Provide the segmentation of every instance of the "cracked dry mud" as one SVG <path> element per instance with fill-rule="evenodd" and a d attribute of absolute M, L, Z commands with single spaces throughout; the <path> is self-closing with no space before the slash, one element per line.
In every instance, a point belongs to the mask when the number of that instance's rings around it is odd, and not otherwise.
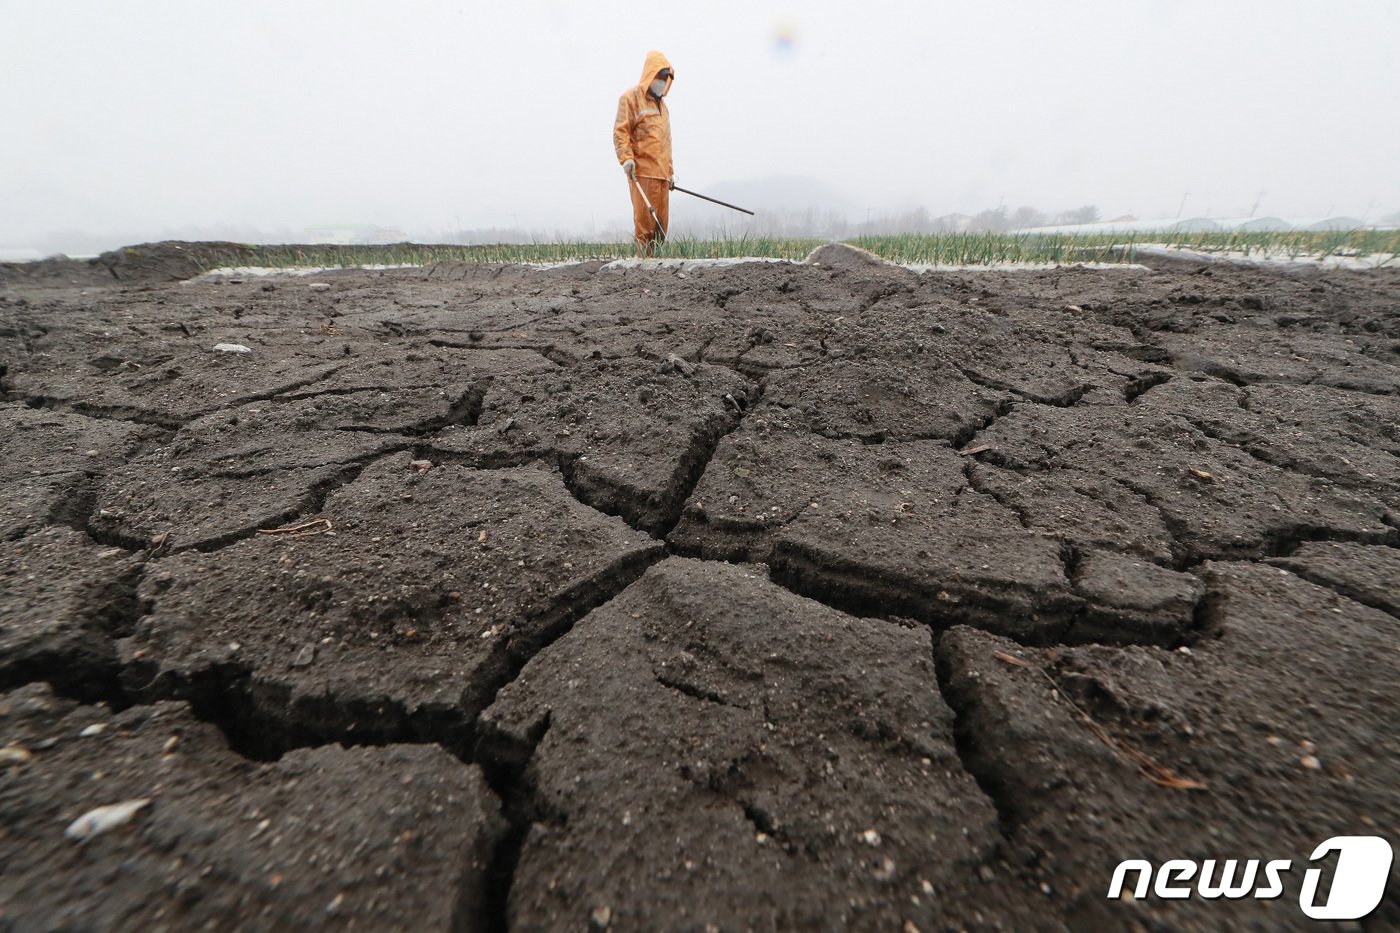
<path fill-rule="evenodd" d="M 527 929 L 1301 929 L 1300 869 L 1321 840 L 1400 828 L 1400 272 L 1318 272 L 1225 266 L 918 274 L 828 246 L 809 263 L 636 269 L 451 266 L 296 277 L 191 279 L 191 245 L 143 247 L 107 264 L 0 270 L 0 929 Z M 1124 859 L 1293 859 L 1279 900 L 1106 900 L 1114 865 Z M 144 800 L 122 825 L 78 843 L 64 829 L 95 807 Z M 1400 926 L 1395 868 L 1387 898 L 1363 928 Z"/>

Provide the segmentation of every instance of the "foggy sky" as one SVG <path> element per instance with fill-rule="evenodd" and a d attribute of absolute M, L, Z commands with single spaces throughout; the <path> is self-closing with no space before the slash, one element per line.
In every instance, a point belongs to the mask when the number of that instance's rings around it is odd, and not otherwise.
<path fill-rule="evenodd" d="M 826 184 L 841 207 L 860 215 L 924 207 L 933 215 L 1029 205 L 1050 211 L 1095 203 L 1104 217 L 1244 216 L 1350 215 L 1370 221 L 1400 210 L 1400 5 L 1390 0 L 1317 2 L 1227 0 L 1079 0 L 1075 2 L 741 2 L 632 4 L 533 0 L 491 3 L 361 0 L 50 2 L 0 0 L 0 246 L 27 247 L 70 230 L 153 239 L 173 228 L 235 226 L 295 230 L 317 224 L 364 222 L 416 232 L 499 226 L 581 235 L 629 224 L 630 205 L 610 141 L 618 94 L 638 80 L 647 49 L 663 50 L 677 70 L 670 103 L 679 182 L 700 190 L 790 174 Z M 672 213 L 709 216 L 712 209 L 676 195 Z"/>

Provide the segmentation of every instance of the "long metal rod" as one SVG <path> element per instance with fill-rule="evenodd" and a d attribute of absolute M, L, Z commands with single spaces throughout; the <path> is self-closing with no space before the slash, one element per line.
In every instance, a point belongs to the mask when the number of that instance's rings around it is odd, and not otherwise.
<path fill-rule="evenodd" d="M 745 213 L 753 216 L 754 212 L 730 203 L 726 202 L 677 186 L 672 186 L 672 190 L 679 191 L 683 193 Z"/>

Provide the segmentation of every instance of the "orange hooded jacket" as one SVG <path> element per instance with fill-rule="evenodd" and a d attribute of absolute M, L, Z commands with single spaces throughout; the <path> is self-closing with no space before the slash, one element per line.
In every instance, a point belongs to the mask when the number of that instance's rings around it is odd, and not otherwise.
<path fill-rule="evenodd" d="M 667 180 L 674 175 L 668 110 L 664 102 L 648 95 L 648 88 L 659 72 L 665 69 L 671 70 L 662 98 L 668 93 L 675 73 L 665 56 L 660 51 L 651 51 L 647 55 L 640 83 L 622 94 L 619 100 L 613 135 L 619 165 L 630 159 L 635 160 L 637 177 Z"/>

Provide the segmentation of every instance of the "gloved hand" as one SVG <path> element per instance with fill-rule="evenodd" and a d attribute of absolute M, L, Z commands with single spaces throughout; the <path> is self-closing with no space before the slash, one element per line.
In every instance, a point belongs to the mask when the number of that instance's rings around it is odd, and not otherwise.
<path fill-rule="evenodd" d="M 669 189 L 673 190 L 676 186 L 676 175 L 671 175 L 669 179 Z"/>
<path fill-rule="evenodd" d="M 635 180 L 635 161 L 632 159 L 627 159 L 622 165 L 624 173 L 629 180 Z"/>

